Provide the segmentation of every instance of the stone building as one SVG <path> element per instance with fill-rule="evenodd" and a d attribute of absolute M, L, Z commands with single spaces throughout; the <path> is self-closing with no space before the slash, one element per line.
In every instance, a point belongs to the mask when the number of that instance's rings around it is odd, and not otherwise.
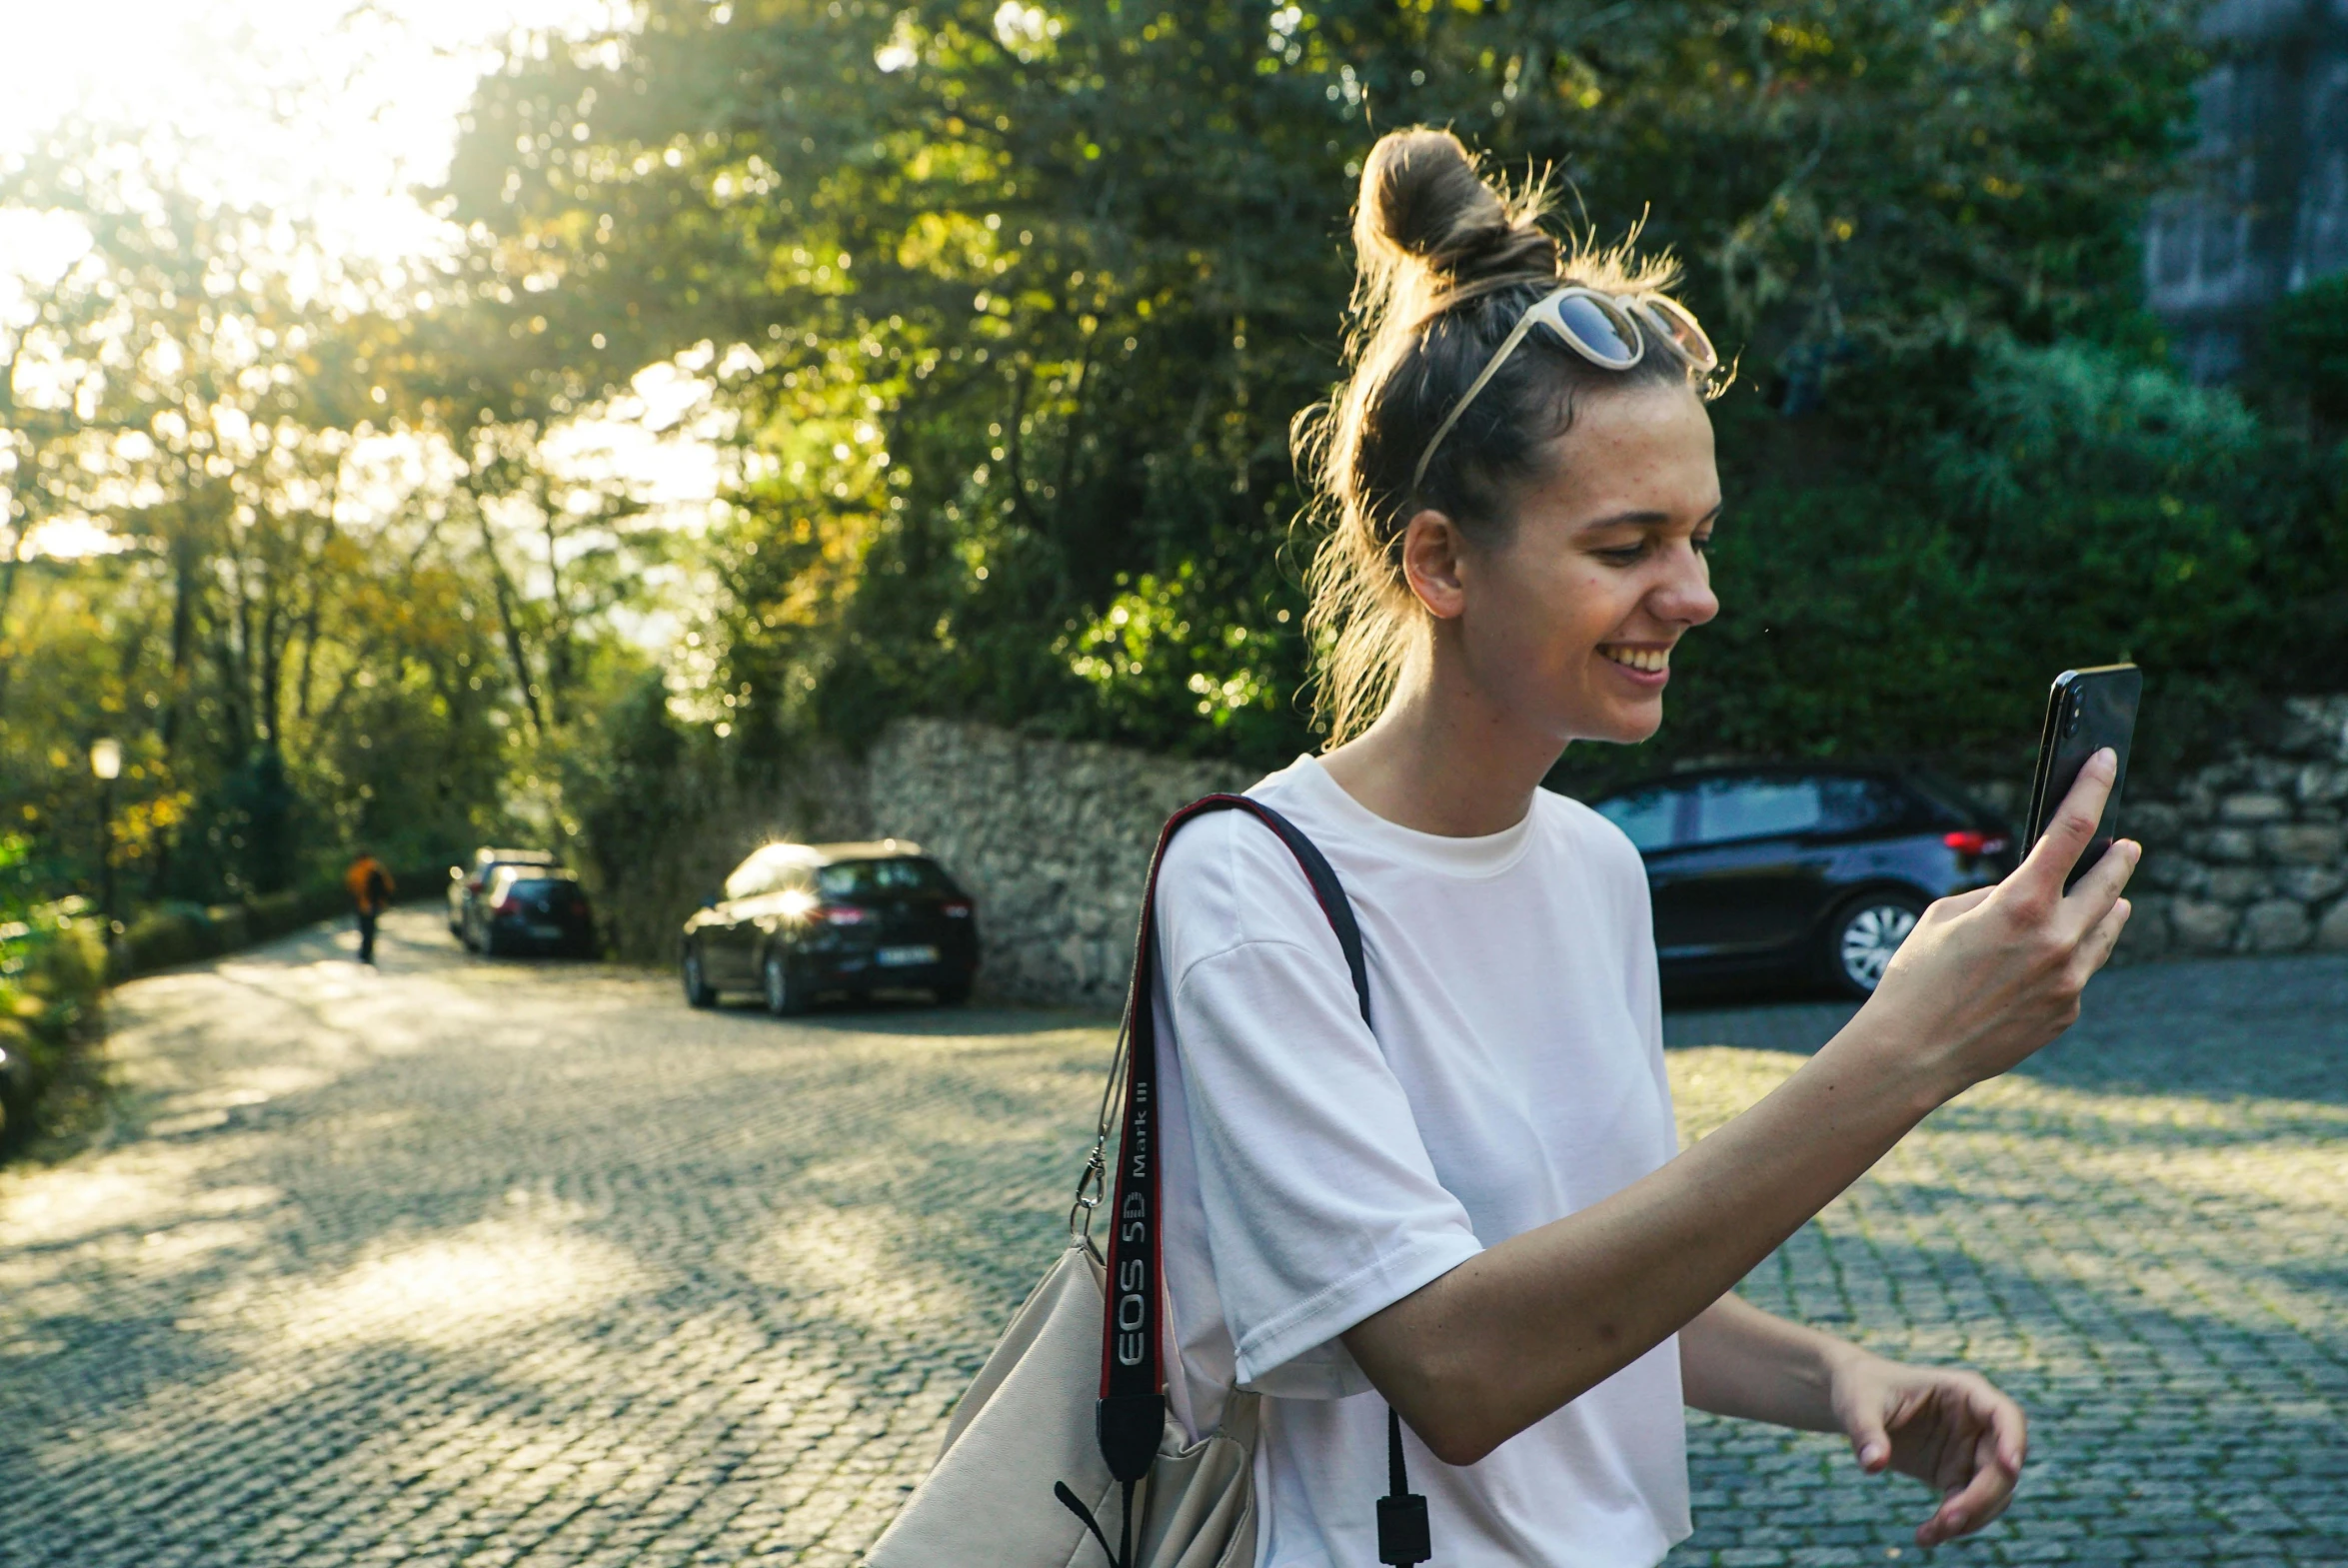
<path fill-rule="evenodd" d="M 2253 349 L 2263 314 L 2278 300 L 2322 277 L 2348 270 L 2348 0 L 2217 0 L 2204 19 L 2203 34 L 2219 61 L 2198 86 L 2198 138 L 2193 185 L 2156 203 L 2148 223 L 2144 261 L 2149 304 L 2176 328 L 2179 358 L 2200 382 L 2222 381 L 2239 370 Z"/>

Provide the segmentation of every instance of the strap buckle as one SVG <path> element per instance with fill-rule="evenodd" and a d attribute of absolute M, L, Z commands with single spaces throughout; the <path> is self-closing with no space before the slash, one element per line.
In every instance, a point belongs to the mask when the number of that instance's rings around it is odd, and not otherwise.
<path fill-rule="evenodd" d="M 1069 1223 L 1072 1242 L 1080 1242 L 1088 1246 L 1092 1245 L 1090 1230 L 1094 1212 L 1104 1202 L 1106 1174 L 1106 1133 L 1098 1137 L 1090 1152 L 1085 1169 L 1076 1187 Z"/>

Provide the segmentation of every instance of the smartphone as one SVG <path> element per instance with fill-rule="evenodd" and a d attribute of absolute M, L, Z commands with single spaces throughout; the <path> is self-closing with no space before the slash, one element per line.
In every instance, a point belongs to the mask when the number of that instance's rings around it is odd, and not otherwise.
<path fill-rule="evenodd" d="M 2115 837 L 2135 721 L 2141 696 L 2142 672 L 2130 663 L 2063 672 L 2053 682 L 2038 754 L 2028 818 L 2027 845 L 2035 845 L 2091 756 L 2106 747 L 2115 751 L 2117 770 L 2094 836 L 2066 877 L 2065 891 L 2100 859 Z"/>

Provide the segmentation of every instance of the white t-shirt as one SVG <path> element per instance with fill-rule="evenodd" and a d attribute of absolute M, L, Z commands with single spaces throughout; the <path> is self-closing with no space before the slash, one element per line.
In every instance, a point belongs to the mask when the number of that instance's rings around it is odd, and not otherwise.
<path fill-rule="evenodd" d="M 1490 837 L 1450 838 L 1399 827 L 1354 801 L 1314 759 L 1304 758 L 1249 790 L 1315 840 L 1343 882 L 1363 933 L 1375 1034 L 1363 1024 L 1340 947 L 1293 857 L 1264 824 L 1232 810 L 1188 822 L 1168 849 L 1159 884 L 1161 1073 L 1171 1402 L 1193 1436 L 1216 1425 L 1231 1386 L 1264 1394 L 1255 1472 L 1259 1568 L 1353 1568 L 1375 1562 L 1375 1500 L 1386 1493 L 1386 1409 L 1337 1336 L 1488 1246 L 1593 1203 L 1664 1164 L 1677 1150 L 1663 1056 L 1647 888 L 1638 854 L 1618 829 L 1584 805 L 1541 789 L 1522 823 Z M 1671 1339 L 1468 1468 L 1445 1467 L 1405 1432 L 1412 1489 L 1427 1497 L 1437 1561 L 1449 1568 L 1646 1568 L 1690 1531 L 1677 1341 Z"/>

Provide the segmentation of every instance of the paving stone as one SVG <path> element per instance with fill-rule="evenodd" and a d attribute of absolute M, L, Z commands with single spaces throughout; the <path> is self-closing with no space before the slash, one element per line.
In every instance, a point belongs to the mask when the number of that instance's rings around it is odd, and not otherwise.
<path fill-rule="evenodd" d="M 1094 1017 L 880 1008 L 779 1022 L 750 1009 L 688 1012 L 665 980 L 622 969 L 465 960 L 414 910 L 388 920 L 380 974 L 348 962 L 349 934 L 314 935 L 122 989 L 111 1050 L 126 1093 L 113 1135 L 60 1167 L 0 1171 L 0 1568 L 259 1564 L 621 1568 L 752 1562 L 847 1568 L 878 1533 L 931 1459 L 950 1406 L 1058 1240 L 1109 1037 Z M 1927 1555 L 1912 1544 L 1930 1497 L 1911 1481 L 1860 1476 L 1841 1438 L 1691 1417 L 1696 1533 L 1670 1564 L 2348 1562 L 2348 959 L 2304 956 L 2145 965 L 2099 980 L 2080 1026 L 2038 1062 L 1945 1108 L 1747 1280 L 1745 1294 L 1899 1357 L 1976 1365 L 2032 1411 L 2032 1463 L 2011 1512 L 1976 1538 Z M 1666 1021 L 1682 1124 L 1695 1137 L 1766 1092 L 1851 1013 L 1827 1003 L 1673 1012 Z"/>
<path fill-rule="evenodd" d="M 2258 959 L 2156 964 L 2099 979 L 2072 1034 L 2022 1071 L 1947 1106 L 1746 1281 L 1744 1294 L 1774 1311 L 1834 1318 L 1831 1329 L 1903 1359 L 1970 1363 L 2018 1397 L 2032 1415 L 2032 1462 L 2012 1511 L 1965 1550 L 1985 1561 L 2190 1562 L 2253 1554 L 2348 1562 L 2348 1521 L 2334 1502 L 2348 1487 L 2348 964 L 2326 959 Z M 1669 1563 L 1693 1568 L 1755 1529 L 1807 1528 L 1819 1494 L 1773 1512 L 1765 1460 L 1800 1453 L 1829 1468 L 1824 1511 L 1848 1519 L 1877 1497 L 1870 1560 L 1888 1562 L 1929 1508 L 1913 1483 L 1859 1477 L 1840 1440 L 1691 1417 L 1691 1462 L 1708 1498 L 1735 1499 L 1737 1523 L 1705 1522 Z M 1850 1015 L 1847 1006 L 1800 1004 L 1666 1015 L 1682 1128 L 1698 1135 L 1763 1093 Z"/>

